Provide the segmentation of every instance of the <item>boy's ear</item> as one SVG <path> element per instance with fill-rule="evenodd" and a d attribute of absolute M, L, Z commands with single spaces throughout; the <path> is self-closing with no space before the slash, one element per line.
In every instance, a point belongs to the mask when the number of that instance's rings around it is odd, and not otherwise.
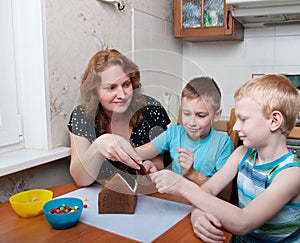
<path fill-rule="evenodd" d="M 278 111 L 273 111 L 271 114 L 271 118 L 270 116 L 271 121 L 270 128 L 272 132 L 273 132 L 279 129 L 281 126 L 284 120 L 282 113 Z"/>
<path fill-rule="evenodd" d="M 218 109 L 214 115 L 214 117 L 213 122 L 217 122 L 220 118 L 221 117 L 222 109 L 220 109 L 222 108 Z"/>

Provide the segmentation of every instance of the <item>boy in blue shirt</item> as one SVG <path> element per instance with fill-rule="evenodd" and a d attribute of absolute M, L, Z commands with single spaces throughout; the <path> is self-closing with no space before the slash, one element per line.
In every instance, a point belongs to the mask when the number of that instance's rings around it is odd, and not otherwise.
<path fill-rule="evenodd" d="M 216 131 L 212 127 L 213 122 L 218 121 L 222 112 L 220 107 L 221 99 L 221 93 L 219 88 L 214 80 L 208 77 L 202 77 L 191 80 L 184 88 L 181 95 L 181 104 L 179 120 L 180 125 L 170 127 L 164 132 L 149 143 L 136 149 L 141 156 L 145 151 L 141 152 L 141 150 L 146 148 L 153 151 L 152 156 L 158 153 L 162 153 L 169 150 L 172 160 L 172 170 L 177 173 L 186 177 L 200 185 L 202 184 L 219 170 L 233 151 L 233 145 L 231 139 L 227 134 Z"/>

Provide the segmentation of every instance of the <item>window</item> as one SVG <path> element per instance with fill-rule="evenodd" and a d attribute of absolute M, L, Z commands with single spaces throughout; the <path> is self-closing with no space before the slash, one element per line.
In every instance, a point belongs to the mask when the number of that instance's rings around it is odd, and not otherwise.
<path fill-rule="evenodd" d="M 51 148 L 51 142 L 49 139 L 49 118 L 48 89 L 46 77 L 45 60 L 46 52 L 44 48 L 43 29 L 43 8 L 41 0 L 31 0 L 27 1 L 17 0 L 6 0 L 1 2 L 0 14 L 3 19 L 1 26 L 1 33 L 3 33 L 1 40 L 1 51 L 4 55 L 1 54 L 1 66 L 5 69 L 4 76 L 1 81 L 1 85 L 4 89 L 1 88 L 1 123 L 1 131 L 3 134 L 0 139 L 0 145 L 10 145 L 18 143 L 26 148 L 43 149 L 47 149 Z M 19 141 L 20 132 L 24 133 L 24 141 Z M 19 126 L 19 120 L 21 116 L 22 123 Z"/>
<path fill-rule="evenodd" d="M 1 176 L 67 156 L 70 154 L 69 148 L 52 148 L 50 132 L 50 117 L 48 79 L 46 38 L 44 13 L 45 9 L 45 0 L 0 0 L 0 29 L 1 33 L 0 44 L 0 65 L 1 69 L 0 98 L 0 176 Z M 11 153 L 4 152 L 15 150 L 20 149 Z"/>
<path fill-rule="evenodd" d="M 15 62 L 14 44 L 13 37 L 13 27 L 12 16 L 11 1 L 1 1 L 0 4 L 0 30 L 2 34 L 0 40 L 0 60 L 1 74 L 0 93 L 1 91 L 0 100 L 0 146 L 10 145 L 14 144 L 19 143 L 19 132 L 18 119 L 16 85 Z"/>

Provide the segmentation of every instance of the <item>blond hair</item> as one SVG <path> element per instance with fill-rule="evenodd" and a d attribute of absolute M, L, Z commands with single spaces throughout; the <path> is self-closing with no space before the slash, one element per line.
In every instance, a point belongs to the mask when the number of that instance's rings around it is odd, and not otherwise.
<path fill-rule="evenodd" d="M 144 107 L 144 99 L 140 92 L 140 73 L 137 65 L 125 56 L 115 49 L 109 50 L 103 50 L 99 51 L 91 58 L 85 71 L 82 77 L 82 83 L 80 88 L 81 98 L 81 104 L 85 111 L 85 114 L 89 117 L 95 117 L 95 125 L 98 130 L 101 134 L 109 131 L 108 126 L 110 122 L 110 118 L 106 114 L 100 102 L 99 101 L 99 97 L 97 92 L 97 88 L 101 79 L 99 73 L 103 72 L 108 68 L 112 66 L 120 66 L 128 77 L 130 78 L 133 88 L 133 98 L 129 108 L 128 108 L 127 112 L 133 114 L 129 124 L 132 126 L 137 126 L 143 119 L 142 113 L 144 109 L 142 108 L 135 113 L 136 107 Z"/>
<path fill-rule="evenodd" d="M 270 118 L 271 113 L 274 111 L 278 111 L 282 113 L 284 120 L 283 124 L 280 128 L 281 133 L 287 137 L 295 125 L 299 110 L 300 106 L 299 93 L 297 89 L 291 82 L 289 79 L 282 75 L 270 74 L 260 76 L 248 81 L 242 85 L 239 89 L 235 91 L 234 97 L 236 101 L 237 101 L 246 96 L 250 97 L 257 103 L 261 106 L 261 110 L 263 114 L 266 118 Z"/>

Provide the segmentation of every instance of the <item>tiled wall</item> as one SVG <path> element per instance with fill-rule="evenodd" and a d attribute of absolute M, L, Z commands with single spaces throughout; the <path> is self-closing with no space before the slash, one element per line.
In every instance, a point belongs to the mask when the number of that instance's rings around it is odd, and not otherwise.
<path fill-rule="evenodd" d="M 139 65 L 141 72 L 143 92 L 158 99 L 166 109 L 170 117 L 173 124 L 177 123 L 178 108 L 180 102 L 179 98 L 182 87 L 182 40 L 173 38 L 173 23 L 166 19 L 134 9 L 133 15 L 134 31 L 133 45 L 135 62 Z"/>
<path fill-rule="evenodd" d="M 234 90 L 238 87 L 245 81 L 251 78 L 252 74 L 275 73 L 300 73 L 300 38 L 300 25 L 292 25 L 290 26 L 281 26 L 255 29 L 245 29 L 245 40 L 242 42 L 224 42 L 202 43 L 193 43 L 185 42 L 183 46 L 184 66 L 184 76 L 187 80 L 194 76 L 206 74 L 214 77 L 221 87 L 223 94 L 223 116 L 228 117 L 230 110 L 234 105 L 233 96 Z"/>

